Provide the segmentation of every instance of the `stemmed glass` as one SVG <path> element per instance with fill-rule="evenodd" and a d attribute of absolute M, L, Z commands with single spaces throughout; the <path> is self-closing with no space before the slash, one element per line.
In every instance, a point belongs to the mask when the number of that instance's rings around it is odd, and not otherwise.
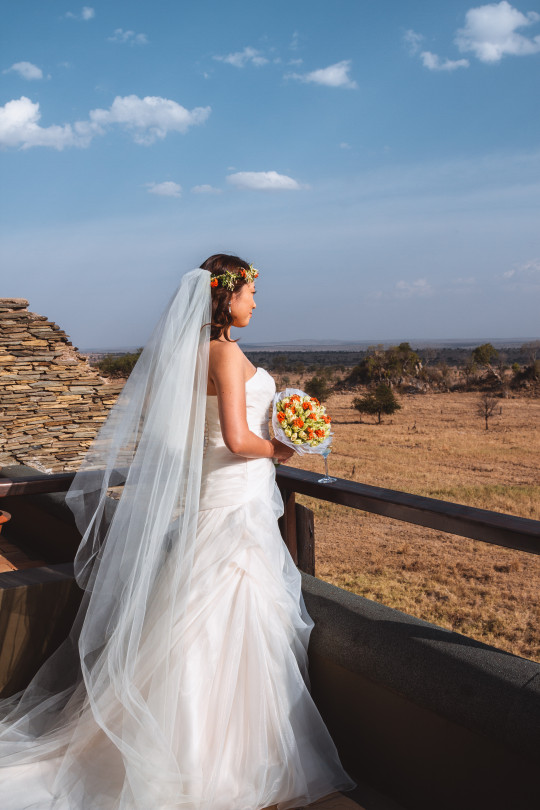
<path fill-rule="evenodd" d="M 319 479 L 318 478 L 318 483 L 327 483 L 336 482 L 337 478 L 329 476 L 328 469 L 328 457 L 331 451 L 331 445 L 329 444 L 325 449 L 321 451 L 321 455 L 324 457 L 325 465 L 325 476 Z"/>

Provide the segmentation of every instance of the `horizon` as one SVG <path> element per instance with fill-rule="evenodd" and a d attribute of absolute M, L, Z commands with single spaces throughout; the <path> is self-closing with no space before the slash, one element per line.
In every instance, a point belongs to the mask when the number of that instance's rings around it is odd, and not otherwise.
<path fill-rule="evenodd" d="M 278 350 L 313 351 L 335 350 L 346 352 L 362 351 L 373 346 L 381 345 L 385 347 L 396 345 L 405 342 L 409 343 L 413 349 L 443 348 L 468 348 L 490 342 L 495 348 L 518 348 L 527 343 L 540 341 L 540 337 L 531 337 L 502 339 L 486 337 L 488 338 L 450 339 L 414 340 L 416 339 L 374 340 L 344 341 L 332 340 L 322 341 L 302 339 L 282 342 L 241 343 L 246 351 L 261 351 L 274 349 Z M 142 347 L 141 346 L 105 347 L 77 348 L 80 353 L 98 353 L 133 352 Z"/>

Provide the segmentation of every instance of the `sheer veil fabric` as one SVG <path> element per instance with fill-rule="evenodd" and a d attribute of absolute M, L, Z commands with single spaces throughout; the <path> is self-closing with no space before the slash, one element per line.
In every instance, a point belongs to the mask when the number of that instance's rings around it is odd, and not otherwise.
<path fill-rule="evenodd" d="M 198 268 L 187 273 L 173 295 L 109 415 L 85 457 L 66 497 L 82 536 L 75 560 L 75 575 L 84 595 L 70 636 L 44 664 L 24 691 L 0 703 L 0 809 L 5 810 L 259 810 L 274 804 L 280 810 L 302 806 L 336 790 L 349 790 L 356 784 L 343 769 L 334 744 L 309 692 L 307 647 L 313 623 L 303 604 L 300 574 L 280 536 L 277 520 L 284 508 L 270 458 L 247 459 L 229 452 L 222 437 L 216 397 L 207 396 L 211 308 L 209 272 Z M 261 368 L 246 383 L 246 417 L 250 430 L 267 439 L 269 410 L 275 393 L 275 380 Z M 126 479 L 114 511 L 106 493 Z"/>
<path fill-rule="evenodd" d="M 78 470 L 66 498 L 83 538 L 75 558 L 75 576 L 85 593 L 70 636 L 44 664 L 24 692 L 0 702 L 0 765 L 18 765 L 22 783 L 41 769 L 45 786 L 59 802 L 35 807 L 139 809 L 176 807 L 184 782 L 174 754 L 176 706 L 179 691 L 170 659 L 173 628 L 185 614 L 196 534 L 203 453 L 211 310 L 209 272 L 199 268 L 186 274 L 168 304 L 116 402 Z M 17 810 L 26 807 L 11 781 L 0 773 L 0 806 Z M 128 474 L 112 519 L 107 519 L 107 491 Z M 85 780 L 92 786 L 92 795 L 86 795 Z M 37 762 L 40 768 L 20 767 Z"/>

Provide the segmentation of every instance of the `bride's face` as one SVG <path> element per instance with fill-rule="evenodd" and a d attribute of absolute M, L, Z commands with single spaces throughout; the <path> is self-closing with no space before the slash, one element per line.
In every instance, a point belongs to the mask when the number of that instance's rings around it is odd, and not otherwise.
<path fill-rule="evenodd" d="M 238 327 L 244 327 L 248 325 L 252 315 L 252 311 L 257 307 L 254 300 L 255 290 L 255 286 L 254 281 L 241 286 L 239 290 L 232 295 L 230 303 L 231 313 L 233 320 L 233 326 Z"/>

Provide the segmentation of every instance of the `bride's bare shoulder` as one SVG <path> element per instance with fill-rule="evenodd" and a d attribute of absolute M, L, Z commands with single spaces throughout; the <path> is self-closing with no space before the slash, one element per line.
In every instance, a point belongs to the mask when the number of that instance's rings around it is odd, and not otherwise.
<path fill-rule="evenodd" d="M 210 342 L 210 365 L 242 365 L 246 357 L 236 342 L 215 340 Z"/>
<path fill-rule="evenodd" d="M 233 342 L 216 340 L 210 342 L 210 349 L 207 393 L 213 395 L 217 393 L 218 388 L 222 390 L 231 386 L 242 386 L 246 376 L 245 366 L 247 359 L 237 344 Z"/>

